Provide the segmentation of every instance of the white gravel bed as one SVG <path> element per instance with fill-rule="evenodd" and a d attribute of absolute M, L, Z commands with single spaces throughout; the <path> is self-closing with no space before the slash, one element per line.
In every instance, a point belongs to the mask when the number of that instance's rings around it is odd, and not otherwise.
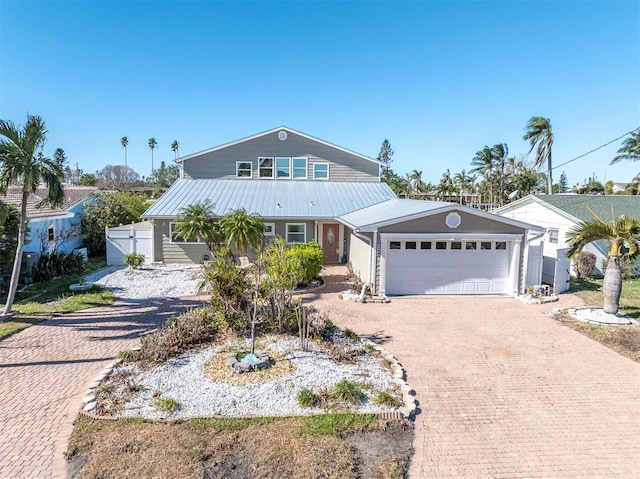
<path fill-rule="evenodd" d="M 168 298 L 175 298 L 185 296 L 192 296 L 196 294 L 201 280 L 201 267 L 190 265 L 173 265 L 145 266 L 139 269 L 131 270 L 126 267 L 115 269 L 107 269 L 85 278 L 112 291 L 118 297 L 125 299 Z"/>
<path fill-rule="evenodd" d="M 572 309 L 568 309 L 568 314 L 575 319 L 594 324 L 625 326 L 631 326 L 629 325 L 637 326 L 638 322 L 626 315 L 605 313 L 602 308 L 588 308 Z"/>
<path fill-rule="evenodd" d="M 186 354 L 176 358 L 157 368 L 134 375 L 131 380 L 144 388 L 133 399 L 125 404 L 122 411 L 122 416 L 140 416 L 151 419 L 178 418 L 218 415 L 235 417 L 250 416 L 277 416 L 304 415 L 322 412 L 318 409 L 304 408 L 298 405 L 297 394 L 304 387 L 317 392 L 321 389 L 330 389 L 338 382 L 344 379 L 362 382 L 372 386 L 375 390 L 393 392 L 395 384 L 388 369 L 384 368 L 379 358 L 366 354 L 358 357 L 355 364 L 334 363 L 325 353 L 301 351 L 297 339 L 287 340 L 270 338 L 265 349 L 277 350 L 285 354 L 295 367 L 293 372 L 268 382 L 241 386 L 233 386 L 215 382 L 204 375 L 204 365 L 217 351 L 228 348 L 230 344 Z M 181 406 L 175 413 L 167 413 L 156 409 L 151 405 L 154 400 L 153 393 L 159 389 L 161 397 L 174 399 Z M 358 408 L 358 412 L 374 412 L 391 411 L 393 407 L 374 405 L 370 397 L 373 391 L 365 390 L 366 398 L 362 406 Z"/>

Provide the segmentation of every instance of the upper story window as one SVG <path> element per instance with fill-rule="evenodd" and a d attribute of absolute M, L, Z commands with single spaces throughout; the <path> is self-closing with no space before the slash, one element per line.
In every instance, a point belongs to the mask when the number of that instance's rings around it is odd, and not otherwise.
<path fill-rule="evenodd" d="M 251 178 L 252 174 L 252 162 L 236 161 L 236 178 Z"/>
<path fill-rule="evenodd" d="M 329 164 L 327 163 L 316 163 L 314 164 L 313 165 L 313 178 L 316 179 L 329 179 Z"/>
<path fill-rule="evenodd" d="M 274 178 L 274 157 L 261 157 L 258 159 L 259 163 L 259 178 Z"/>
<path fill-rule="evenodd" d="M 292 158 L 292 166 L 293 164 L 292 173 L 292 178 L 297 179 L 307 179 L 307 158 Z"/>
<path fill-rule="evenodd" d="M 276 173 L 276 178 L 280 178 L 287 179 L 291 177 L 291 159 L 286 157 L 275 157 Z"/>
<path fill-rule="evenodd" d="M 558 244 L 559 240 L 559 230 L 557 229 L 549 229 L 548 232 L 549 239 L 549 243 L 554 244 Z"/>

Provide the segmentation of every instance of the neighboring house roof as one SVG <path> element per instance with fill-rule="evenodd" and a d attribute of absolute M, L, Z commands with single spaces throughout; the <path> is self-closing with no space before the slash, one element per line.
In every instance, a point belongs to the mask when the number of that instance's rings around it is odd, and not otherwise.
<path fill-rule="evenodd" d="M 339 219 L 354 230 L 363 232 L 374 231 L 379 227 L 408 221 L 422 217 L 454 210 L 458 210 L 490 220 L 515 226 L 535 232 L 543 232 L 544 230 L 537 226 L 516 220 L 506 218 L 455 203 L 402 199 L 392 199 L 369 207 L 340 216 Z"/>
<path fill-rule="evenodd" d="M 64 186 L 64 194 L 63 205 L 58 208 L 53 208 L 49 206 L 38 207 L 48 194 L 48 189 L 44 187 L 38 187 L 35 194 L 29 195 L 27 202 L 27 217 L 30 219 L 57 216 L 65 213 L 71 208 L 87 198 L 91 194 L 99 189 L 95 187 L 82 187 Z M 22 202 L 22 187 L 9 187 L 6 194 L 0 197 L 0 199 L 6 203 L 13 204 L 20 210 Z"/>
<path fill-rule="evenodd" d="M 143 214 L 143 218 L 175 218 L 183 207 L 207 200 L 214 204 L 216 214 L 223 215 L 233 210 L 243 208 L 250 213 L 256 213 L 265 218 L 293 218 L 308 219 L 333 218 L 396 197 L 393 192 L 386 183 L 376 182 L 340 182 L 301 180 L 248 180 L 226 179 L 179 179 Z"/>
<path fill-rule="evenodd" d="M 561 195 L 530 195 L 493 211 L 498 214 L 532 201 L 544 205 L 572 221 L 594 221 L 593 215 L 589 212 L 589 208 L 604 220 L 609 221 L 612 217 L 612 209 L 615 216 L 625 215 L 625 216 L 640 219 L 640 196 L 632 195 L 589 195 L 565 194 Z"/>
<path fill-rule="evenodd" d="M 308 139 L 341 151 L 378 164 L 384 166 L 385 163 L 365 155 L 346 149 L 342 147 L 317 138 L 302 132 L 290 128 L 285 126 L 281 126 L 263 132 L 230 142 L 208 149 L 204 150 L 178 158 L 175 162 L 182 162 L 186 160 L 229 147 L 280 131 L 285 131 Z"/>

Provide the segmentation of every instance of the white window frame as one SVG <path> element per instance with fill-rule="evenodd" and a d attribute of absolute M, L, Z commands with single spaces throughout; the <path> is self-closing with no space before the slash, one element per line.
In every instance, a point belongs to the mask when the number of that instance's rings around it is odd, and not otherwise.
<path fill-rule="evenodd" d="M 269 222 L 265 223 L 263 223 L 265 228 L 265 230 L 263 234 L 265 236 L 274 236 L 275 234 L 275 223 Z M 269 230 L 266 229 L 269 228 Z"/>
<path fill-rule="evenodd" d="M 253 165 L 252 161 L 236 161 L 236 178 L 245 179 L 250 179 L 252 178 L 253 170 Z M 248 176 L 240 176 L 239 173 L 241 171 L 247 171 L 246 169 L 240 170 L 239 167 L 240 164 L 247 164 L 251 165 Z"/>
<path fill-rule="evenodd" d="M 286 223 L 286 242 L 287 244 L 291 244 L 306 243 L 307 238 L 306 233 L 306 223 Z M 302 233 L 303 235 L 303 241 L 290 241 L 289 236 L 290 234 L 294 234 L 298 235 Z M 289 229 L 290 227 L 291 226 L 300 226 L 304 227 L 302 232 L 298 232 L 290 233 Z"/>
<path fill-rule="evenodd" d="M 274 174 L 276 179 L 290 179 L 292 175 L 292 162 L 290 157 L 275 157 L 274 162 L 274 166 L 275 170 Z M 279 172 L 278 163 L 279 160 L 283 160 L 287 161 L 287 167 L 288 175 L 286 176 L 279 176 Z"/>
<path fill-rule="evenodd" d="M 304 157 L 293 157 L 291 160 L 291 178 L 294 179 L 300 180 L 304 180 L 308 178 L 308 158 Z M 304 160 L 305 164 L 304 169 L 304 177 L 296 177 L 295 174 L 296 170 L 295 163 L 296 160 Z M 298 169 L 302 169 L 299 166 Z"/>
<path fill-rule="evenodd" d="M 273 179 L 275 176 L 275 159 L 274 157 L 270 157 L 264 156 L 266 157 L 259 157 L 258 160 L 258 178 L 261 179 Z M 262 172 L 263 168 L 266 169 L 270 168 L 271 170 L 271 176 L 262 176 Z M 261 163 L 265 160 L 271 160 L 272 163 L 271 167 L 263 167 Z"/>
<path fill-rule="evenodd" d="M 556 228 L 550 228 L 548 231 L 548 235 L 549 243 L 552 244 L 558 244 L 559 242 L 559 230 Z"/>
<path fill-rule="evenodd" d="M 321 162 L 323 163 L 314 163 L 313 166 L 313 179 L 316 180 L 329 180 L 330 168 L 330 164 L 326 162 Z M 326 177 L 318 177 L 316 173 L 316 166 L 326 166 Z"/>
<path fill-rule="evenodd" d="M 170 222 L 169 225 L 169 236 L 170 244 L 204 244 L 204 242 L 196 239 L 195 241 L 186 241 L 174 240 L 173 227 L 175 223 L 176 222 Z"/>

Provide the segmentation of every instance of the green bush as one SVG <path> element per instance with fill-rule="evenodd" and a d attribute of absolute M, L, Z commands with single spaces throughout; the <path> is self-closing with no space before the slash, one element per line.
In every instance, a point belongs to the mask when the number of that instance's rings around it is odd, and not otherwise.
<path fill-rule="evenodd" d="M 45 281 L 53 278 L 77 274 L 83 271 L 84 256 L 80 253 L 64 253 L 56 251 L 40 256 L 38 263 L 32 270 L 34 281 Z"/>
<path fill-rule="evenodd" d="M 143 254 L 129 253 L 124 256 L 124 261 L 130 268 L 134 269 L 138 269 L 144 263 L 145 257 Z"/>
<path fill-rule="evenodd" d="M 300 390 L 297 396 L 297 400 L 299 405 L 305 407 L 313 407 L 319 405 L 319 398 L 312 390 L 307 388 L 302 388 L 304 389 Z"/>
<path fill-rule="evenodd" d="M 358 405 L 362 403 L 364 399 L 363 385 L 355 381 L 341 380 L 332 389 L 330 395 L 331 399 L 338 400 L 354 405 Z"/>
<path fill-rule="evenodd" d="M 175 400 L 171 398 L 156 398 L 153 403 L 153 406 L 157 409 L 167 412 L 175 412 L 179 407 L 179 403 Z"/>
<path fill-rule="evenodd" d="M 318 243 L 312 241 L 312 242 L 301 244 L 296 244 L 292 246 L 287 250 L 287 254 L 296 258 L 301 266 L 303 275 L 302 284 L 309 284 L 321 272 L 324 261 L 324 254 L 321 247 Z"/>

